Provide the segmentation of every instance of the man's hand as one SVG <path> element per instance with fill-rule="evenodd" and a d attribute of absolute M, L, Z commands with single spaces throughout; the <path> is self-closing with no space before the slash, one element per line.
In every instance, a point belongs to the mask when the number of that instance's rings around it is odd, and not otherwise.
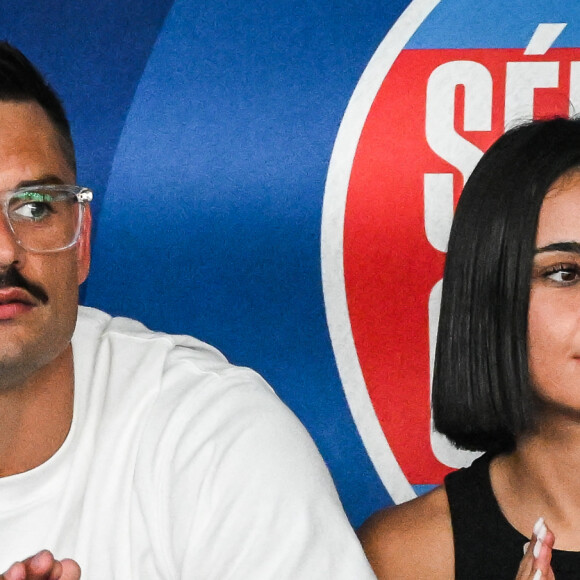
<path fill-rule="evenodd" d="M 55 559 L 51 552 L 44 550 L 33 556 L 21 562 L 17 562 L 10 567 L 4 574 L 0 575 L 0 580 L 79 580 L 81 573 L 80 567 L 74 560 L 66 559 L 60 561 Z"/>

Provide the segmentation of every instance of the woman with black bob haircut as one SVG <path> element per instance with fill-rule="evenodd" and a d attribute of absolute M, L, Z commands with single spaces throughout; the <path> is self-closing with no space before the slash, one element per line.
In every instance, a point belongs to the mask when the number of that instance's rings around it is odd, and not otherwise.
<path fill-rule="evenodd" d="M 445 485 L 407 503 L 378 512 L 363 525 L 359 534 L 378 579 L 428 579 L 561 580 L 580 578 L 580 119 L 555 118 L 530 122 L 509 130 L 490 147 L 470 176 L 459 199 L 451 231 L 445 268 L 432 393 L 434 426 L 459 448 L 485 453 L 469 467 L 446 476 Z"/>

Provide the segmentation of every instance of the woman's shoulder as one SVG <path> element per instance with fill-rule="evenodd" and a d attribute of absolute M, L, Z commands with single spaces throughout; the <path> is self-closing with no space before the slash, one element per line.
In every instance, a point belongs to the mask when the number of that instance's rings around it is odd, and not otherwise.
<path fill-rule="evenodd" d="M 426 494 L 408 502 L 381 510 L 369 518 L 359 530 L 359 536 L 369 560 L 379 580 L 394 578 L 398 580 L 411 579 L 447 580 L 454 578 L 454 557 L 453 536 L 448 501 L 444 487 L 439 487 Z"/>

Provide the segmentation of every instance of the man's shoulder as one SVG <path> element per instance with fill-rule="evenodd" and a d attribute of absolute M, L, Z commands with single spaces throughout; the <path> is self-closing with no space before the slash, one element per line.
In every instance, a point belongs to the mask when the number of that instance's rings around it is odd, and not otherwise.
<path fill-rule="evenodd" d="M 101 337 L 108 335 L 121 335 L 131 339 L 148 341 L 165 340 L 173 344 L 199 348 L 208 350 L 223 358 L 219 351 L 206 343 L 189 335 L 167 333 L 159 330 L 152 330 L 140 321 L 124 316 L 113 316 L 96 308 L 85 306 L 78 306 L 77 326 L 75 333 L 81 340 L 87 339 L 88 335 Z"/>
<path fill-rule="evenodd" d="M 169 358 L 197 363 L 200 368 L 206 368 L 209 372 L 233 367 L 219 350 L 204 342 L 188 335 L 171 334 L 160 331 L 152 330 L 137 320 L 121 316 L 112 316 L 95 308 L 81 306 L 78 313 L 77 324 L 72 342 L 75 349 L 75 359 L 93 355 L 116 357 L 122 355 L 126 364 L 131 364 L 131 358 L 142 365 Z"/>
<path fill-rule="evenodd" d="M 123 317 L 114 317 L 94 308 L 80 307 L 73 343 L 76 376 L 79 383 L 104 392 L 117 393 L 125 399 L 132 397 L 141 400 L 147 395 L 156 401 L 155 406 L 164 408 L 168 405 L 176 409 L 184 408 L 191 415 L 194 409 L 219 409 L 221 413 L 237 413 L 252 406 L 257 409 L 273 408 L 279 412 L 287 411 L 261 376 L 251 369 L 231 364 L 220 351 L 204 342 L 187 335 L 175 335 L 151 330 L 138 321 Z"/>
<path fill-rule="evenodd" d="M 79 395 L 79 406 L 86 413 L 95 413 L 101 406 L 105 411 L 100 416 L 102 420 L 118 422 L 126 429 L 126 417 L 130 417 L 143 443 L 141 456 L 146 448 L 154 452 L 162 439 L 168 448 L 166 459 L 185 448 L 194 456 L 208 438 L 225 453 L 234 441 L 241 448 L 243 441 L 252 441 L 247 446 L 254 449 L 258 441 L 265 449 L 265 441 L 277 441 L 273 445 L 291 447 L 296 444 L 310 449 L 313 445 L 299 422 L 260 375 L 251 369 L 233 365 L 216 349 L 192 337 L 152 331 L 139 322 L 128 318 L 114 317 L 95 309 L 83 307 L 80 311 L 73 344 L 75 371 L 75 388 Z"/>
<path fill-rule="evenodd" d="M 111 480 L 109 465 L 118 463 L 129 474 L 133 492 L 143 510 L 142 517 L 150 521 L 155 545 L 165 553 L 172 553 L 179 562 L 194 561 L 199 577 L 226 577 L 234 564 L 239 578 L 369 578 L 373 576 L 340 504 L 329 473 L 315 445 L 300 422 L 259 375 L 250 369 L 230 365 L 218 351 L 195 339 L 153 332 L 136 321 L 111 317 L 101 312 L 82 308 L 76 335 L 77 350 L 85 343 L 97 353 L 86 373 L 95 382 L 84 390 L 87 412 L 113 418 L 93 439 L 103 452 L 98 471 Z M 265 557 L 264 550 L 277 549 L 274 558 Z M 124 441 L 134 453 L 124 453 L 121 445 Z M 99 412 L 99 396 L 108 412 Z M 126 358 L 115 352 L 127 350 Z M 92 421 L 81 421 L 77 424 L 90 425 Z"/>

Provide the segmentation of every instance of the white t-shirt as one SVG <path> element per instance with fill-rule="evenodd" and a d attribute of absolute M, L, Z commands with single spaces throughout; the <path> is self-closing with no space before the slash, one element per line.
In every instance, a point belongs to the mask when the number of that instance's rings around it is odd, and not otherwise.
<path fill-rule="evenodd" d="M 365 579 L 374 577 L 343 511 L 328 472 L 316 448 L 300 423 L 254 371 L 230 365 L 218 351 L 193 338 L 152 332 L 136 321 L 112 317 L 95 309 L 81 308 L 73 342 L 75 373 L 74 418 L 66 441 L 49 461 L 26 473 L 0 478 L 0 573 L 12 563 L 47 547 L 59 558 L 72 557 L 80 563 L 84 580 L 139 580 L 175 579 L 230 580 Z"/>

